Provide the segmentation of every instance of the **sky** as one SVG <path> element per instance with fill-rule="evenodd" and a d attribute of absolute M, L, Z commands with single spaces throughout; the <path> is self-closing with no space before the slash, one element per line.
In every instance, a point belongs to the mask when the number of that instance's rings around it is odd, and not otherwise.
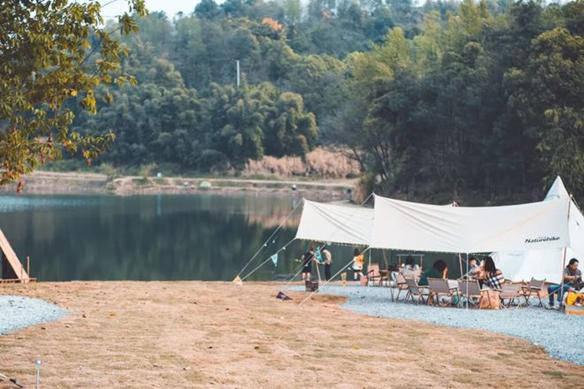
<path fill-rule="evenodd" d="M 199 0 L 145 0 L 146 7 L 150 12 L 159 11 L 163 11 L 171 18 L 177 13 L 181 11 L 186 14 L 192 12 Z M 112 18 L 121 14 L 128 9 L 127 0 L 115 0 L 106 6 L 102 6 L 113 0 L 100 0 L 102 7 L 102 15 L 107 18 Z M 217 2 L 221 4 L 221 1 Z"/>

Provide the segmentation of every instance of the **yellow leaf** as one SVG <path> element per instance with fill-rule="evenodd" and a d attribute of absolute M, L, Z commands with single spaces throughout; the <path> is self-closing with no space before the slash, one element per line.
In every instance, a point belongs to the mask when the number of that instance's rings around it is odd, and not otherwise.
<path fill-rule="evenodd" d="M 71 89 L 70 91 L 70 95 L 73 96 L 77 96 L 77 91 L 75 89 Z"/>
<path fill-rule="evenodd" d="M 91 47 L 91 46 L 90 42 L 86 39 L 82 41 L 82 47 L 86 49 L 92 48 Z"/>

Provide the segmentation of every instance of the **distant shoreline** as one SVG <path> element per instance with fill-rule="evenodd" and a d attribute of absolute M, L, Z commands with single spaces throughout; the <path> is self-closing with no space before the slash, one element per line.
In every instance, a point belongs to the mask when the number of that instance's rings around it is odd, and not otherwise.
<path fill-rule="evenodd" d="M 51 172 L 39 171 L 25 177 L 23 194 L 45 194 L 49 195 L 64 194 L 106 194 L 124 196 L 133 195 L 210 193 L 219 194 L 236 194 L 244 192 L 252 194 L 287 195 L 298 193 L 302 196 L 318 199 L 347 199 L 354 190 L 358 179 L 325 179 L 312 181 L 283 179 L 253 179 L 224 177 L 220 178 L 196 177 L 151 177 L 129 176 L 112 177 L 104 174 L 92 173 L 62 172 Z M 0 193 L 7 194 L 16 194 L 16 183 L 0 187 Z"/>

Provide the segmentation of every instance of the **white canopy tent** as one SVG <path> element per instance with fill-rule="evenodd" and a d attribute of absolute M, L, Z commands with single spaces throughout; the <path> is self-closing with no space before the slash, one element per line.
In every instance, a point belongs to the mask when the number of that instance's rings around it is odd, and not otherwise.
<path fill-rule="evenodd" d="M 574 257 L 584 257 L 584 216 L 570 198 L 559 176 L 542 202 L 496 207 L 458 207 L 424 204 L 397 200 L 375 196 L 375 209 L 356 206 L 325 204 L 305 200 L 296 239 L 368 246 L 372 248 L 455 253 L 473 253 L 492 252 L 497 265 L 508 279 L 515 281 L 526 280 L 532 277 L 560 283 L 565 247 L 567 259 Z"/>
<path fill-rule="evenodd" d="M 530 280 L 532 277 L 536 279 L 544 279 L 550 282 L 561 283 L 563 269 L 564 251 L 562 248 L 552 248 L 552 249 L 521 251 L 502 251 L 491 253 L 497 265 L 502 271 L 506 278 L 516 282 Z M 570 205 L 569 222 L 570 244 L 567 248 L 566 256 L 566 260 L 575 257 L 580 259 L 584 258 L 584 217 L 581 212 L 572 201 Z M 544 201 L 551 201 L 557 199 L 571 200 L 569 195 L 560 177 L 557 177 L 547 194 Z"/>
<path fill-rule="evenodd" d="M 311 201 L 304 199 L 304 204 L 299 225 L 295 239 L 308 240 L 353 245 L 369 246 L 371 242 L 372 233 L 374 225 L 374 209 L 356 205 L 322 203 Z M 447 207 L 456 206 L 455 202 L 442 206 Z"/>
<path fill-rule="evenodd" d="M 561 249 L 574 243 L 570 236 L 580 233 L 578 224 L 568 229 L 567 215 L 570 208 L 574 208 L 569 199 L 561 198 L 540 202 L 508 206 L 488 207 L 449 207 L 396 200 L 375 195 L 375 209 L 353 206 L 327 204 L 304 200 L 304 207 L 295 239 L 310 240 L 369 246 L 376 248 L 458 253 L 472 253 L 496 251 L 526 251 L 548 249 Z"/>
<path fill-rule="evenodd" d="M 371 247 L 440 252 L 461 253 L 473 253 L 510 250 L 526 250 L 556 248 L 562 248 L 570 245 L 570 236 L 567 220 L 569 201 L 565 199 L 557 199 L 549 201 L 508 206 L 490 207 L 447 207 L 409 202 L 375 196 L 374 225 L 372 234 Z"/>
<path fill-rule="evenodd" d="M 356 206 L 327 204 L 310 201 L 305 199 L 302 214 L 295 239 L 311 240 L 316 241 L 355 245 L 361 245 L 368 246 L 370 241 L 374 214 L 373 209 Z"/>

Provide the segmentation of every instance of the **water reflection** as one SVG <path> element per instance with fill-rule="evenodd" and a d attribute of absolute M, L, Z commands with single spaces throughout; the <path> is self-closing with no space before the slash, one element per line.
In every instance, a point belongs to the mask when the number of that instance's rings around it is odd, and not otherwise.
<path fill-rule="evenodd" d="M 211 280 L 230 280 L 291 210 L 299 199 L 282 197 L 236 196 L 226 197 L 206 195 L 174 196 L 167 195 L 122 197 L 100 196 L 0 196 L 0 227 L 8 237 L 22 261 L 28 254 L 31 258 L 32 275 L 42 280 L 169 280 L 188 279 Z M 302 242 L 296 242 L 281 254 L 277 269 L 270 263 L 250 279 L 272 279 L 279 274 L 293 274 L 299 266 L 294 260 L 304 249 Z M 257 264 L 293 238 L 298 221 L 298 217 L 289 220 L 282 230 L 257 259 Z M 348 259 L 349 248 L 334 248 L 333 255 Z"/>
<path fill-rule="evenodd" d="M 31 257 L 32 276 L 45 280 L 231 280 L 301 199 L 292 197 L 202 195 L 177 196 L 167 195 L 123 197 L 101 196 L 0 196 L 0 227 L 8 237 L 20 259 Z M 295 242 L 280 254 L 277 268 L 269 262 L 249 279 L 256 280 L 287 279 L 299 269 L 300 264 L 294 261 L 305 249 L 308 242 Z M 280 232 L 249 267 L 251 269 L 275 252 L 294 236 L 299 219 L 299 212 L 289 219 Z M 429 267 L 436 258 L 445 259 L 449 266 L 449 275 L 454 278 L 460 274 L 458 257 L 451 255 L 425 253 L 424 267 Z M 333 246 L 334 272 L 351 260 L 352 247 Z M 388 263 L 397 263 L 397 251 L 371 250 L 371 260 L 385 268 Z"/>

